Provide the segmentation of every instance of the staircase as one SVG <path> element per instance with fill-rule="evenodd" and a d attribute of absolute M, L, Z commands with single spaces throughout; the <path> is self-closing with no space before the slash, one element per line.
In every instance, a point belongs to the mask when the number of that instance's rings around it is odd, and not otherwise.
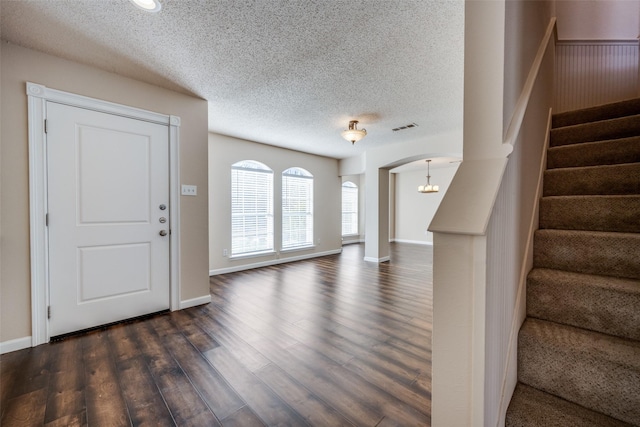
<path fill-rule="evenodd" d="M 518 382 L 507 413 L 506 426 L 640 426 L 640 99 L 554 115 L 539 215 L 540 224 L 534 238 L 534 266 L 527 279 L 527 317 L 519 332 L 518 351 Z"/>

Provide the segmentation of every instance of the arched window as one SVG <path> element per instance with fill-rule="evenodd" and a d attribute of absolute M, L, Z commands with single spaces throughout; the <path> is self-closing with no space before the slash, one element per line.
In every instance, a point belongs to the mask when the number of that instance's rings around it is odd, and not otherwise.
<path fill-rule="evenodd" d="M 233 164 L 231 169 L 232 175 L 232 234 L 231 255 L 242 255 L 273 251 L 274 247 L 273 188 L 273 171 L 265 165 L 259 162 L 250 160 L 245 160 Z"/>
<path fill-rule="evenodd" d="M 293 167 L 284 171 L 282 175 L 282 249 L 288 249 L 305 247 L 313 245 L 313 175 L 304 169 L 296 167 Z"/>
<path fill-rule="evenodd" d="M 354 183 L 350 181 L 347 181 L 342 184 L 342 236 L 358 235 L 358 186 Z"/>

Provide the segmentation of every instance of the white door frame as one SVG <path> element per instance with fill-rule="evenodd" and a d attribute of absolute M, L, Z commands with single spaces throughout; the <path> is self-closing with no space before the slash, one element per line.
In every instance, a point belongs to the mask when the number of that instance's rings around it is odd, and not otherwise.
<path fill-rule="evenodd" d="M 42 85 L 27 82 L 26 89 L 28 100 L 30 223 L 31 280 L 32 346 L 36 346 L 50 341 L 48 315 L 49 295 L 48 236 L 46 223 L 47 207 L 47 156 L 45 124 L 46 114 L 46 102 L 49 101 L 67 105 L 164 125 L 168 126 L 169 140 L 169 161 L 170 271 L 170 307 L 172 311 L 180 308 L 180 223 L 179 188 L 180 184 L 179 165 L 179 134 L 180 118 L 172 115 L 166 115 L 48 88 Z"/>

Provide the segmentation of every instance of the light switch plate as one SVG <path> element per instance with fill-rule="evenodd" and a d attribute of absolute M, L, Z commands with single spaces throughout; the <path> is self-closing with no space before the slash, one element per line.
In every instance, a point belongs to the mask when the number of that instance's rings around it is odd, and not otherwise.
<path fill-rule="evenodd" d="M 181 192 L 182 195 L 191 196 L 196 196 L 197 194 L 197 186 L 195 185 L 182 185 Z"/>

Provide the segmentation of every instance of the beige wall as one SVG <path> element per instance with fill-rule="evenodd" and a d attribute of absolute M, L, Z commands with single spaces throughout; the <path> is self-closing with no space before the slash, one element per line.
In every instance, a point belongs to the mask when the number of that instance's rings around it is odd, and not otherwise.
<path fill-rule="evenodd" d="M 506 132 L 514 112 L 515 107 L 531 68 L 533 62 L 552 15 L 551 2 L 535 0 L 524 1 L 505 1 L 505 10 L 504 71 L 504 83 L 503 130 Z M 548 90 L 553 89 L 551 84 Z"/>
<path fill-rule="evenodd" d="M 523 197 L 513 198 L 512 203 L 521 205 L 518 210 L 522 215 L 515 224 L 519 225 L 518 248 L 519 260 L 524 254 L 530 213 L 536 201 L 530 197 L 536 191 L 540 154 L 543 149 L 547 118 L 553 95 L 553 67 L 555 59 L 555 49 L 551 47 L 546 55 L 537 79 L 534 93 L 529 101 L 529 105 L 517 143 L 519 147 L 519 155 L 510 157 L 510 162 L 518 161 L 518 191 Z M 505 80 L 504 107 L 505 115 L 504 128 L 505 132 L 514 113 L 516 103 L 522 92 L 524 84 L 552 16 L 551 1 L 520 1 L 516 2 L 506 1 L 505 67 Z"/>
<path fill-rule="evenodd" d="M 395 221 L 394 240 L 401 242 L 425 244 L 433 242 L 433 233 L 426 231 L 457 170 L 459 162 L 446 167 L 431 168 L 431 183 L 439 185 L 439 193 L 424 194 L 417 192 L 417 186 L 426 184 L 426 170 L 416 170 L 391 174 L 395 176 L 395 207 L 391 207 L 395 214 Z"/>
<path fill-rule="evenodd" d="M 606 40 L 637 39 L 640 35 L 640 0 L 561 0 L 556 2 L 556 14 L 558 21 L 558 39 L 563 40 Z"/>
<path fill-rule="evenodd" d="M 341 250 L 341 180 L 338 174 L 338 160 L 290 150 L 216 134 L 209 133 L 209 214 L 210 218 L 209 237 L 209 266 L 211 274 L 247 268 L 288 259 Z M 242 160 L 254 160 L 263 163 L 274 171 L 274 210 L 275 254 L 253 257 L 232 259 L 222 254 L 225 248 L 231 253 L 231 165 Z M 280 252 L 281 243 L 281 212 L 280 201 L 282 172 L 291 167 L 302 167 L 314 175 L 314 232 L 315 248 L 297 251 Z"/>
<path fill-rule="evenodd" d="M 1 131 L 0 244 L 1 248 L 0 271 L 1 284 L 0 343 L 31 335 L 30 263 L 29 238 L 28 136 L 26 82 L 41 84 L 51 88 L 171 115 L 181 117 L 180 140 L 181 183 L 198 185 L 198 197 L 181 198 L 181 301 L 208 295 L 208 286 L 207 153 L 207 117 L 208 109 L 206 101 L 153 86 L 90 67 L 2 42 L 1 53 Z"/>
<path fill-rule="evenodd" d="M 391 216 L 389 206 L 389 180 L 382 179 L 381 174 L 388 174 L 389 170 L 407 163 L 425 158 L 446 157 L 460 157 L 462 146 L 462 131 L 454 131 L 446 133 L 433 135 L 423 139 L 396 144 L 392 144 L 368 150 L 364 159 L 365 172 L 361 180 L 365 187 L 365 259 L 371 261 L 385 259 L 389 254 L 389 229 Z M 360 162 L 349 162 L 341 160 L 341 171 L 355 174 Z M 355 170 L 351 172 L 353 165 Z"/>

